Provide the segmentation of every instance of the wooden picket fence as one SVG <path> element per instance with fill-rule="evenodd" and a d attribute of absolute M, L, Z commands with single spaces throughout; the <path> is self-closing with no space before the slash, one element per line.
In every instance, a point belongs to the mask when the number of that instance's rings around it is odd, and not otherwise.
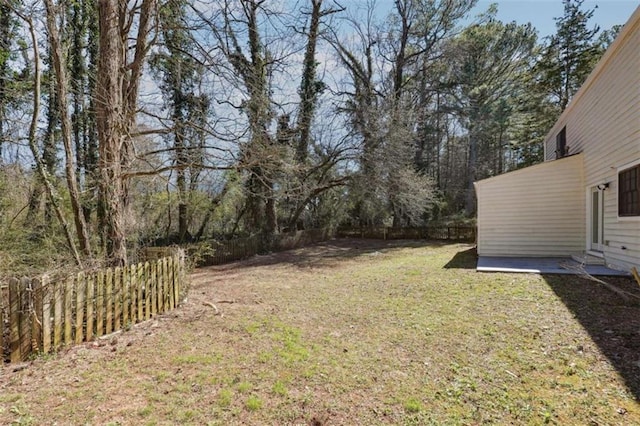
<path fill-rule="evenodd" d="M 35 278 L 10 278 L 3 286 L 0 301 L 0 348 L 4 348 L 4 358 L 12 363 L 26 360 L 32 353 L 48 353 L 59 349 L 64 346 L 90 341 L 146 320 L 176 307 L 180 301 L 182 287 L 186 276 L 184 254 L 179 250 L 172 256 L 127 266 L 88 272 L 82 272 L 60 279 L 51 279 L 46 275 Z"/>

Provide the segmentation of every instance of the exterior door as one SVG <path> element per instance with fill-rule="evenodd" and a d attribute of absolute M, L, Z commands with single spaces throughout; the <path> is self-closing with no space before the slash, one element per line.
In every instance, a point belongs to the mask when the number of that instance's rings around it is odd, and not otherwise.
<path fill-rule="evenodd" d="M 598 189 L 596 186 L 590 189 L 590 204 L 589 243 L 591 251 L 602 252 L 603 250 L 603 191 Z"/>

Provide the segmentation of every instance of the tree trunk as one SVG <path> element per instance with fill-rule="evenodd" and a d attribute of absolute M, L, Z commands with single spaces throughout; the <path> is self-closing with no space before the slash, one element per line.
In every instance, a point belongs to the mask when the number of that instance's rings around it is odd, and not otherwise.
<path fill-rule="evenodd" d="M 130 165 L 133 152 L 133 141 L 131 135 L 136 120 L 138 91 L 145 59 L 150 47 L 148 39 L 150 31 L 153 26 L 153 17 L 157 7 L 156 0 L 143 0 L 134 4 L 116 0 L 98 0 L 99 55 L 97 65 L 96 85 L 94 94 L 99 148 L 100 196 L 100 208 L 103 221 L 103 237 L 106 247 L 106 254 L 112 266 L 125 265 L 127 260 L 125 228 L 125 218 L 127 206 L 127 184 L 122 171 Z M 136 32 L 135 37 L 130 33 L 134 27 Z"/>
<path fill-rule="evenodd" d="M 16 12 L 17 15 L 27 24 L 32 43 L 34 68 L 33 85 L 33 109 L 31 122 L 28 137 L 29 146 L 35 161 L 36 167 L 54 211 L 59 220 L 62 227 L 70 250 L 77 264 L 82 265 L 79 253 L 77 249 L 67 221 L 60 206 L 59 197 L 50 179 L 41 157 L 37 144 L 37 127 L 39 115 L 41 90 L 41 78 L 40 59 L 35 27 L 31 18 Z"/>
<path fill-rule="evenodd" d="M 77 236 L 82 254 L 87 257 L 91 256 L 88 231 L 82 210 L 80 200 L 80 195 L 76 178 L 73 160 L 74 158 L 71 145 L 71 127 L 68 114 L 66 64 L 62 55 L 62 48 L 55 19 L 56 15 L 54 6 L 52 0 L 45 0 L 45 4 L 47 11 L 47 26 L 51 51 L 56 79 L 57 104 L 62 133 L 62 137 L 65 154 L 65 170 L 67 183 Z"/>
<path fill-rule="evenodd" d="M 126 264 L 127 256 L 125 233 L 125 196 L 122 178 L 122 162 L 121 153 L 124 146 L 124 132 L 122 118 L 124 111 L 122 87 L 120 81 L 123 64 L 123 48 L 119 25 L 119 0 L 100 0 L 98 4 L 99 27 L 100 31 L 96 94 L 96 116 L 99 145 L 99 160 L 101 203 L 104 216 L 104 239 L 106 243 L 106 253 L 111 264 L 122 266 Z"/>
<path fill-rule="evenodd" d="M 296 158 L 298 163 L 302 165 L 306 162 L 310 136 L 311 123 L 316 105 L 318 91 L 316 85 L 316 70 L 317 64 L 315 56 L 317 40 L 321 15 L 322 0 L 312 0 L 312 10 L 306 49 L 303 65 L 303 71 L 300 92 L 301 99 L 300 110 L 297 126 L 299 132 L 296 150 Z"/>
<path fill-rule="evenodd" d="M 177 77 L 178 82 L 173 90 L 173 95 L 174 103 L 173 107 L 174 135 L 174 143 L 176 162 L 176 185 L 178 192 L 178 238 L 180 242 L 184 242 L 188 235 L 188 196 L 186 170 L 189 164 L 186 151 L 184 117 L 182 111 L 184 104 L 184 95 L 180 87 L 179 78 Z M 179 73 L 178 69 L 173 71 Z"/>
<path fill-rule="evenodd" d="M 96 209 L 95 201 L 99 192 L 98 188 L 99 174 L 98 166 L 99 146 L 95 113 L 96 113 L 96 103 L 93 96 L 89 96 L 88 105 L 88 110 L 86 111 L 84 135 L 86 151 L 85 154 L 85 183 L 86 201 L 84 205 L 85 220 L 89 221 L 92 210 Z M 97 63 L 99 59 L 99 28 L 97 20 L 97 12 L 95 2 L 85 2 L 83 5 L 86 15 L 85 19 L 88 23 L 88 43 L 87 48 L 88 58 L 87 93 L 91 94 L 95 93 Z"/>
<path fill-rule="evenodd" d="M 57 129 L 59 124 L 59 110 L 56 105 L 58 103 L 57 98 L 57 90 L 54 83 L 55 78 L 51 78 L 48 84 L 48 92 L 47 125 L 43 140 L 42 160 L 49 176 L 55 176 L 58 163 L 57 154 L 58 146 L 56 138 Z M 44 216 L 45 227 L 50 227 L 54 216 L 51 204 L 49 200 L 45 201 Z M 53 63 L 53 56 L 50 52 L 49 59 Z M 36 185 L 43 185 L 42 181 L 38 181 Z"/>
<path fill-rule="evenodd" d="M 478 151 L 478 143 L 475 125 L 471 124 L 469 131 L 469 152 L 467 164 L 467 181 L 465 199 L 465 212 L 468 217 L 470 217 L 474 215 L 476 211 L 476 201 L 474 185 L 476 178 L 476 174 Z"/>

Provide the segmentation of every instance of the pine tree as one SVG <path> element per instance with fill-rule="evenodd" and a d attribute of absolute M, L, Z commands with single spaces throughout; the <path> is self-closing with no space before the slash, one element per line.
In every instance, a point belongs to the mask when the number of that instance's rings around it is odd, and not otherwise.
<path fill-rule="evenodd" d="M 527 66 L 527 60 L 535 44 L 535 33 L 530 25 L 520 26 L 513 23 L 505 24 L 493 20 L 483 25 L 474 25 L 467 28 L 455 42 L 453 48 L 457 57 L 454 63 L 451 77 L 456 86 L 454 95 L 456 99 L 456 109 L 468 131 L 469 147 L 467 162 L 467 182 L 465 208 L 467 215 L 471 216 L 475 211 L 475 193 L 473 184 L 477 179 L 481 144 L 490 139 L 490 132 L 493 121 L 492 115 L 500 100 L 510 95 L 518 85 L 522 72 Z"/>
<path fill-rule="evenodd" d="M 555 19 L 557 32 L 550 37 L 537 69 L 540 75 L 539 85 L 551 96 L 554 103 L 559 107 L 560 111 L 564 110 L 572 97 L 587 77 L 602 54 L 602 49 L 597 37 L 600 28 L 596 25 L 589 29 L 589 20 L 593 17 L 594 9 L 586 10 L 582 9 L 583 0 L 563 0 L 564 6 L 564 15 Z"/>

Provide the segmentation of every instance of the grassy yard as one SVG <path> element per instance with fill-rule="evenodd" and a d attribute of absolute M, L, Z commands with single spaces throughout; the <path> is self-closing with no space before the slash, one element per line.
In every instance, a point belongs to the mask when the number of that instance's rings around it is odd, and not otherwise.
<path fill-rule="evenodd" d="M 53 356 L 38 358 L 21 371 L 5 365 L 0 378 L 0 424 L 253 424 L 349 425 L 354 424 L 640 424 L 640 308 L 596 284 L 576 277 L 475 273 L 475 258 L 470 246 L 412 242 L 337 241 L 298 250 L 255 258 L 230 265 L 201 269 L 193 274 L 189 297 L 180 309 L 104 341 L 83 345 Z M 629 280 L 617 280 L 615 284 L 640 294 L 638 286 Z"/>

